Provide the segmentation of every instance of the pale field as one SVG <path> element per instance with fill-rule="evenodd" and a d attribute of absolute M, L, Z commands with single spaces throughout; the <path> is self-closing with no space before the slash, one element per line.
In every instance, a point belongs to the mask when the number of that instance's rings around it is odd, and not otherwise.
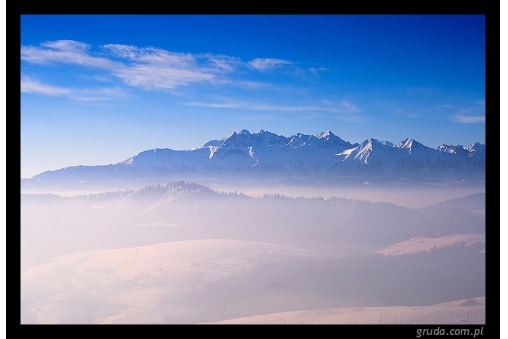
<path fill-rule="evenodd" d="M 485 234 L 464 234 L 460 235 L 450 235 L 437 238 L 432 238 L 414 237 L 408 240 L 396 243 L 376 252 L 385 255 L 398 255 L 416 253 L 422 251 L 430 251 L 434 246 L 437 248 L 441 248 L 445 246 L 449 246 L 460 243 L 464 243 L 465 246 L 478 242 L 485 242 Z"/>
<path fill-rule="evenodd" d="M 46 264 L 30 268 L 21 273 L 22 295 L 23 301 L 23 287 L 28 290 L 32 286 L 44 286 L 49 290 L 42 299 L 28 305 L 25 311 L 34 316 L 36 324 L 79 322 L 106 323 L 165 323 L 164 316 L 158 311 L 158 306 L 163 298 L 185 292 L 188 285 L 206 281 L 213 281 L 237 272 L 248 269 L 257 263 L 288 257 L 301 257 L 318 256 L 313 252 L 301 249 L 264 243 L 223 239 L 208 239 L 177 242 L 130 248 L 89 251 L 61 256 Z M 192 310 L 187 310 L 183 307 L 177 307 L 173 312 L 183 315 Z M 76 305 L 92 305 L 93 309 L 87 314 L 87 310 L 81 310 Z"/>
<path fill-rule="evenodd" d="M 485 297 L 472 298 L 474 299 L 461 300 L 428 306 L 405 306 L 383 307 L 365 307 L 343 308 L 322 309 L 287 312 L 240 318 L 210 323 L 215 324 L 485 324 Z"/>
<path fill-rule="evenodd" d="M 258 264 L 293 258 L 322 258 L 319 253 L 298 248 L 259 242 L 225 239 L 208 239 L 176 242 L 137 247 L 88 251 L 61 256 L 45 264 L 21 271 L 22 305 L 22 323 L 55 324 L 78 323 L 109 324 L 161 324 L 171 322 L 195 323 L 191 319 L 198 319 L 197 311 L 182 297 L 200 290 L 200 286 L 210 282 L 216 282 L 229 276 L 249 270 Z M 259 315 L 220 321 L 214 323 L 280 324 L 485 324 L 485 297 L 477 298 L 426 306 L 359 307 L 315 309 Z M 432 238 L 413 238 L 390 246 L 378 252 L 387 255 L 408 254 L 458 243 L 485 242 L 485 235 L 476 234 Z"/>

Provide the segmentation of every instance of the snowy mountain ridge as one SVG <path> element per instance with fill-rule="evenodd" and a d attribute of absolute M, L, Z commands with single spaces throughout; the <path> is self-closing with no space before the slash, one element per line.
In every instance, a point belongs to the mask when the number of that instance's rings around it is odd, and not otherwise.
<path fill-rule="evenodd" d="M 170 176 L 196 176 L 227 177 L 238 176 L 283 178 L 288 177 L 336 177 L 345 175 L 410 176 L 417 177 L 433 175 L 455 176 L 471 173 L 484 174 L 485 158 L 485 145 L 476 143 L 466 146 L 442 145 L 434 149 L 428 147 L 409 137 L 396 145 L 386 140 L 368 139 L 360 144 L 345 141 L 328 130 L 314 136 L 300 133 L 287 137 L 262 130 L 258 133 L 251 133 L 244 128 L 239 133 L 233 132 L 219 140 L 212 140 L 199 147 L 187 150 L 173 150 L 168 148 L 147 150 L 116 164 L 101 166 L 73 166 L 58 170 L 44 172 L 34 177 L 38 179 L 60 178 L 81 180 L 98 179 L 163 177 Z"/>

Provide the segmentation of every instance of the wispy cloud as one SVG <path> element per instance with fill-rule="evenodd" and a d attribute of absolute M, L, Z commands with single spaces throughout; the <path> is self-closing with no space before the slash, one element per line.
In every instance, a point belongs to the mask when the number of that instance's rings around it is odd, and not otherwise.
<path fill-rule="evenodd" d="M 187 53 L 176 53 L 152 47 L 140 48 L 134 46 L 115 44 L 108 44 L 103 46 L 103 50 L 110 52 L 114 57 L 118 57 L 127 61 L 119 67 L 115 67 L 111 69 L 112 73 L 128 85 L 151 90 L 158 90 L 173 89 L 177 87 L 199 82 L 210 81 L 214 80 L 217 75 L 233 71 L 236 59 L 225 56 L 209 54 L 205 54 L 195 55 Z"/>
<path fill-rule="evenodd" d="M 137 69 L 140 64 L 149 67 L 153 67 L 157 70 L 163 69 L 170 72 L 176 78 L 181 77 L 185 79 L 188 74 L 193 74 L 191 78 L 199 78 L 207 80 L 216 75 L 230 73 L 243 64 L 240 59 L 234 57 L 209 53 L 198 54 L 184 53 L 177 53 L 152 47 L 140 48 L 133 46 L 114 44 L 103 45 L 103 49 L 113 53 L 113 55 L 132 61 L 135 64 L 127 64 L 126 68 L 132 67 Z M 196 77 L 195 74 L 203 74 L 203 77 Z M 183 83 L 189 82 L 184 80 Z M 179 73 L 174 71 L 181 71 Z"/>
<path fill-rule="evenodd" d="M 453 121 L 459 123 L 484 123 L 485 121 L 485 116 L 477 115 L 467 115 L 457 114 L 452 117 L 452 119 Z"/>
<path fill-rule="evenodd" d="M 214 81 L 217 83 L 230 83 L 237 87 L 247 89 L 259 89 L 261 88 L 280 89 L 273 85 L 273 84 L 254 81 L 250 81 L 236 80 L 235 81 L 229 80 L 222 80 L 218 81 Z"/>
<path fill-rule="evenodd" d="M 457 123 L 464 123 L 468 124 L 483 123 L 485 122 L 485 112 L 484 101 L 480 101 L 475 103 L 479 106 L 474 105 L 466 107 L 456 110 L 454 115 L 451 116 L 451 120 Z"/>
<path fill-rule="evenodd" d="M 254 68 L 260 71 L 266 71 L 271 70 L 277 68 L 283 67 L 284 65 L 288 65 L 293 64 L 292 62 L 285 60 L 270 58 L 256 58 L 249 62 L 249 65 Z"/>
<path fill-rule="evenodd" d="M 230 56 L 213 54 L 208 53 L 198 55 L 199 58 L 206 60 L 211 68 L 216 71 L 232 72 L 239 68 L 244 66 L 244 62 L 243 62 L 238 58 Z"/>
<path fill-rule="evenodd" d="M 55 96 L 62 96 L 73 100 L 82 101 L 104 101 L 119 98 L 125 96 L 124 90 L 117 88 L 104 88 L 82 89 L 74 89 L 58 87 L 43 84 L 38 81 L 26 78 L 21 81 L 21 92 L 28 93 L 34 93 Z"/>
<path fill-rule="evenodd" d="M 101 57 L 96 57 L 89 54 L 90 45 L 84 43 L 70 40 L 61 40 L 42 43 L 40 47 L 28 46 L 21 46 L 21 60 L 38 64 L 61 63 L 73 64 L 92 67 L 112 69 L 120 65 L 109 59 Z"/>
<path fill-rule="evenodd" d="M 92 53 L 88 44 L 70 40 L 61 40 L 42 43 L 40 46 L 21 46 L 21 57 L 23 61 L 42 65 L 60 63 L 78 65 L 97 68 L 106 70 L 129 86 L 139 87 L 150 90 L 170 90 L 193 83 L 209 82 L 210 83 L 248 86 L 252 88 L 256 86 L 255 82 L 241 81 L 234 81 L 226 76 L 240 68 L 249 66 L 261 70 L 267 70 L 279 67 L 292 62 L 276 59 L 254 59 L 248 64 L 235 57 L 208 53 L 202 54 L 178 53 L 152 47 L 140 48 L 135 46 L 116 44 L 107 44 L 102 46 L 100 53 Z"/>
<path fill-rule="evenodd" d="M 69 94 L 71 93 L 71 90 L 66 88 L 56 87 L 42 84 L 36 81 L 32 80 L 28 78 L 26 78 L 21 81 L 21 92 L 30 93 L 37 93 L 44 94 L 52 96 L 57 96 Z"/>
<path fill-rule="evenodd" d="M 126 93 L 122 89 L 118 88 L 95 88 L 93 89 L 77 90 L 72 93 L 69 97 L 74 100 L 91 102 L 104 101 L 116 100 L 125 97 Z"/>
<path fill-rule="evenodd" d="M 329 69 L 321 67 L 315 68 L 317 67 L 311 67 L 310 69 L 309 67 L 309 72 L 315 76 L 318 76 L 320 72 L 325 71 L 329 71 Z"/>
<path fill-rule="evenodd" d="M 291 61 L 273 58 L 256 58 L 248 62 L 244 62 L 238 58 L 231 56 L 208 53 L 195 54 L 189 53 L 178 53 L 153 47 L 141 47 L 119 44 L 108 44 L 101 46 L 99 50 L 92 51 L 91 46 L 85 43 L 71 40 L 46 41 L 38 46 L 21 46 L 21 61 L 40 65 L 67 64 L 93 68 L 107 72 L 93 75 L 100 81 L 116 78 L 126 85 L 141 88 L 146 90 L 169 91 L 174 92 L 177 88 L 194 84 L 208 84 L 233 86 L 243 88 L 265 88 L 271 84 L 251 81 L 247 78 L 253 70 L 265 72 L 290 65 L 295 65 Z M 296 67 L 292 67 L 290 72 L 285 75 L 297 76 L 304 71 Z M 326 68 L 313 67 L 308 71 L 315 75 Z"/>
<path fill-rule="evenodd" d="M 264 104 L 249 102 L 231 100 L 226 102 L 217 103 L 209 102 L 195 102 L 185 103 L 185 105 L 205 107 L 216 108 L 238 109 L 258 111 L 275 111 L 298 112 L 327 112 L 344 114 L 345 113 L 356 113 L 361 111 L 357 106 L 352 104 L 348 101 L 344 101 L 338 105 L 333 105 L 329 104 L 325 105 L 282 105 Z"/>
<path fill-rule="evenodd" d="M 197 70 L 185 69 L 178 69 L 169 67 L 165 67 L 153 65 L 133 65 L 133 66 L 121 68 L 113 71 L 116 76 L 121 79 L 127 84 L 131 86 L 142 87 L 146 89 L 153 89 L 157 90 L 172 89 L 184 85 L 195 82 L 209 81 L 214 79 L 215 75 Z"/>

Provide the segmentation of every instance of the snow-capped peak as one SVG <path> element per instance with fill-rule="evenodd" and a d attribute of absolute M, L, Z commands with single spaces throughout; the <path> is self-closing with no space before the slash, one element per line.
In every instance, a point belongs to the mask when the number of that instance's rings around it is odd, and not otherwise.
<path fill-rule="evenodd" d="M 412 138 L 408 138 L 406 139 L 395 146 L 397 148 L 411 148 L 413 145 L 414 139 Z"/>
<path fill-rule="evenodd" d="M 226 137 L 222 138 L 222 140 L 226 140 L 231 138 L 237 135 L 238 134 L 234 131 L 232 132 L 228 135 Z"/>
<path fill-rule="evenodd" d="M 468 145 L 463 148 L 469 152 L 468 156 L 476 161 L 480 162 L 484 162 L 485 160 L 485 152 L 486 146 L 483 144 L 478 143 L 480 142 L 475 142 L 475 143 Z"/>
<path fill-rule="evenodd" d="M 467 149 L 469 151 L 484 150 L 486 146 L 478 142 L 475 142 L 467 146 L 464 146 L 464 149 Z"/>
<path fill-rule="evenodd" d="M 478 142 L 476 142 L 467 146 L 457 145 L 449 145 L 443 144 L 435 148 L 437 150 L 441 152 L 448 153 L 463 155 L 468 157 L 474 161 L 472 162 L 477 162 L 482 163 L 485 159 L 485 145 Z"/>
<path fill-rule="evenodd" d="M 262 130 L 258 133 L 250 133 L 247 129 L 242 129 L 239 133 L 233 132 L 228 135 L 220 140 L 212 140 L 206 143 L 204 146 L 212 146 L 217 147 L 222 146 L 240 148 L 245 148 L 255 146 L 266 146 L 281 145 L 287 143 L 286 137 L 277 135 L 273 133 L 266 131 Z"/>
<path fill-rule="evenodd" d="M 453 145 L 449 145 L 443 144 L 435 148 L 437 150 L 446 153 L 459 154 L 463 155 L 467 155 L 469 151 L 464 146 L 460 145 L 455 146 Z"/>
<path fill-rule="evenodd" d="M 396 148 L 405 148 L 412 149 L 416 147 L 417 148 L 421 148 L 423 147 L 428 148 L 412 138 L 408 138 L 406 139 L 400 143 L 394 146 Z"/>
<path fill-rule="evenodd" d="M 318 139 L 325 138 L 331 136 L 335 136 L 330 130 L 326 130 L 328 131 L 322 132 L 317 134 L 316 136 Z"/>

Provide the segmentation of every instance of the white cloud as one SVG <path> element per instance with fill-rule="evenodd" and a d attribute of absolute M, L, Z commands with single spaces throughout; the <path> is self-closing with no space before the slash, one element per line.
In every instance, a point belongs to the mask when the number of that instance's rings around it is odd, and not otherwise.
<path fill-rule="evenodd" d="M 152 65 L 135 65 L 137 66 L 123 67 L 112 72 L 127 84 L 131 86 L 142 87 L 146 89 L 153 89 L 157 90 L 172 89 L 178 86 L 185 85 L 195 82 L 209 81 L 214 79 L 216 75 L 195 70 L 170 68 Z"/>
<path fill-rule="evenodd" d="M 223 55 L 216 55 L 209 53 L 199 55 L 200 58 L 207 60 L 211 68 L 217 71 L 230 72 L 234 72 L 238 67 L 246 65 L 239 59 L 235 57 Z"/>
<path fill-rule="evenodd" d="M 197 56 L 189 54 L 171 52 L 151 47 L 145 48 L 138 48 L 134 46 L 111 44 L 103 46 L 104 50 L 116 57 L 122 58 L 124 62 L 114 61 L 108 58 L 92 56 L 89 51 L 90 46 L 84 43 L 68 40 L 59 40 L 61 41 L 45 42 L 40 47 L 22 46 L 21 51 L 21 60 L 37 64 L 60 63 L 73 64 L 106 69 L 130 86 L 138 86 L 147 89 L 171 89 L 194 82 L 210 81 L 214 79 L 217 74 L 234 70 L 232 65 L 237 59 L 224 56 L 207 54 Z"/>
<path fill-rule="evenodd" d="M 30 93 L 37 93 L 44 94 L 52 96 L 56 96 L 63 95 L 71 93 L 71 90 L 66 88 L 57 87 L 46 85 L 41 84 L 38 82 L 30 79 L 26 78 L 21 81 L 21 92 Z"/>
<path fill-rule="evenodd" d="M 88 44 L 81 42 L 68 40 L 46 42 L 37 47 L 31 46 L 21 46 L 21 59 L 25 62 L 33 63 L 42 65 L 60 63 L 78 65 L 107 70 L 109 74 L 119 79 L 129 86 L 139 87 L 149 90 L 173 90 L 178 87 L 196 83 L 228 84 L 234 86 L 254 88 L 264 86 L 263 84 L 230 78 L 230 74 L 241 68 L 249 67 L 259 70 L 264 71 L 292 64 L 290 61 L 271 58 L 258 58 L 246 63 L 235 57 L 207 53 L 203 54 L 177 53 L 153 47 L 140 48 L 135 46 L 118 44 L 109 44 L 103 45 L 101 51 L 93 53 Z M 107 74 L 101 75 L 104 79 Z"/>
<path fill-rule="evenodd" d="M 63 96 L 73 100 L 82 101 L 104 101 L 119 98 L 125 95 L 124 91 L 118 88 L 105 88 L 83 89 L 73 89 L 58 87 L 42 84 L 38 81 L 26 78 L 21 81 L 21 92 L 26 93 L 35 93 L 53 96 Z"/>
<path fill-rule="evenodd" d="M 337 106 L 327 105 L 326 106 L 320 105 L 284 105 L 262 104 L 250 102 L 235 101 L 231 100 L 226 102 L 219 103 L 201 102 L 196 102 L 186 103 L 186 105 L 216 108 L 224 108 L 239 109 L 259 111 L 265 111 L 310 112 L 327 112 L 344 114 L 345 113 L 359 112 L 358 107 L 352 104 L 347 101 L 343 101 L 341 105 Z"/>
<path fill-rule="evenodd" d="M 249 62 L 249 65 L 254 68 L 261 71 L 265 71 L 270 70 L 276 68 L 282 67 L 286 65 L 292 64 L 292 62 L 284 60 L 271 58 L 256 58 Z"/>
<path fill-rule="evenodd" d="M 103 46 L 105 49 L 110 51 L 115 55 L 129 60 L 132 62 L 115 69 L 111 72 L 130 86 L 138 86 L 143 88 L 156 90 L 173 89 L 177 87 L 194 83 L 214 80 L 218 74 L 233 71 L 236 60 L 237 59 L 225 56 L 208 54 L 195 55 L 182 53 L 175 53 L 164 50 L 151 47 L 145 48 L 138 48 L 134 46 L 118 45 L 111 44 Z"/>
<path fill-rule="evenodd" d="M 478 116 L 455 114 L 452 119 L 454 121 L 458 123 L 481 123 L 485 122 L 485 116 L 476 115 Z"/>
<path fill-rule="evenodd" d="M 192 54 L 179 53 L 175 53 L 160 49 L 154 48 L 155 47 L 140 48 L 133 46 L 113 44 L 103 45 L 102 47 L 120 58 L 127 59 L 139 63 L 149 64 L 184 69 L 196 67 L 196 59 Z"/>
<path fill-rule="evenodd" d="M 90 55 L 88 51 L 90 46 L 84 43 L 70 40 L 60 40 L 58 41 L 46 42 L 40 45 L 42 47 L 24 46 L 21 47 L 21 60 L 38 64 L 45 64 L 55 62 L 81 65 L 85 66 L 101 68 L 112 68 L 117 67 L 116 63 L 106 58 L 96 57 Z"/>
<path fill-rule="evenodd" d="M 126 96 L 125 92 L 119 88 L 95 88 L 93 89 L 88 89 L 76 90 L 68 97 L 74 100 L 81 101 L 93 102 L 100 101 L 108 101 L 118 99 Z"/>

